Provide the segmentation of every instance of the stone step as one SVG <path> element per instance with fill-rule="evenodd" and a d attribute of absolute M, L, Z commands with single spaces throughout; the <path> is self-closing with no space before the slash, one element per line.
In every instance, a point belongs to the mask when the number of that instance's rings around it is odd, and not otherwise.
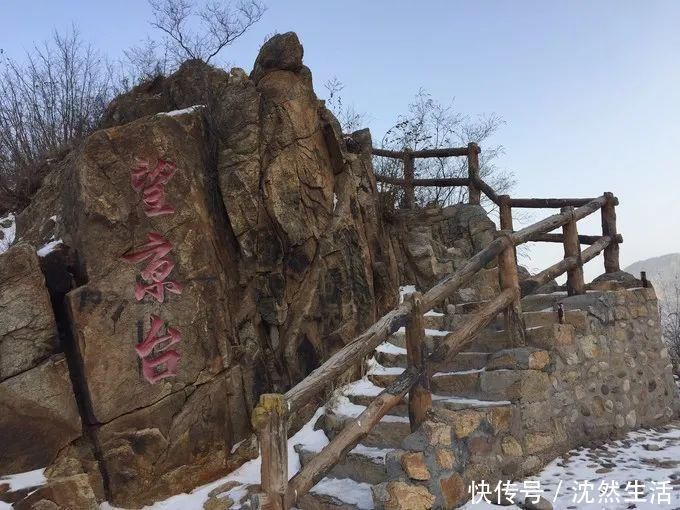
<path fill-rule="evenodd" d="M 539 370 L 511 370 L 503 369 L 482 372 L 479 377 L 479 385 L 481 398 L 492 400 L 508 400 L 512 402 L 520 402 L 527 403 L 545 399 L 547 392 L 551 386 L 550 378 L 547 373 Z"/>
<path fill-rule="evenodd" d="M 551 365 L 551 356 L 549 351 L 533 347 L 519 347 L 498 351 L 491 355 L 486 366 L 486 371 L 493 370 L 548 370 Z"/>
<path fill-rule="evenodd" d="M 429 329 L 442 330 L 446 330 L 450 317 L 444 314 L 438 313 L 429 312 L 424 315 L 424 327 Z"/>
<path fill-rule="evenodd" d="M 522 310 L 526 312 L 537 311 L 548 309 L 552 309 L 555 304 L 567 297 L 567 292 L 557 292 L 550 294 L 538 294 L 525 296 L 521 301 Z"/>
<path fill-rule="evenodd" d="M 432 392 L 439 395 L 466 397 L 475 397 L 480 395 L 480 375 L 485 369 L 474 370 L 445 372 L 439 372 L 432 375 L 430 383 Z"/>
<path fill-rule="evenodd" d="M 501 400 L 494 400 L 490 401 L 473 398 L 447 395 L 432 394 L 433 406 L 450 410 L 458 410 L 476 408 L 481 408 L 502 406 L 511 404 L 511 401 Z M 369 405 L 375 397 L 361 394 L 347 394 L 347 396 L 352 403 L 363 406 Z M 408 416 L 408 409 L 407 405 L 408 399 L 406 396 L 402 402 L 390 410 L 390 414 L 397 416 Z"/>
<path fill-rule="evenodd" d="M 362 439 L 362 445 L 380 448 L 400 448 L 403 438 L 410 433 L 410 425 L 407 417 L 388 414 Z M 327 410 L 317 423 L 315 428 L 321 428 L 331 440 L 350 422 L 354 420 L 366 407 L 353 404 L 344 396 L 345 401 L 340 405 Z"/>
<path fill-rule="evenodd" d="M 310 492 L 301 497 L 297 504 L 297 508 L 301 510 L 370 510 L 374 508 L 372 496 L 371 485 L 367 483 L 361 483 L 348 478 L 332 478 L 326 477 L 314 486 Z"/>
<path fill-rule="evenodd" d="M 482 330 L 478 336 L 463 349 L 463 352 L 494 352 L 511 346 L 503 333 L 499 331 Z M 432 352 L 441 340 L 448 332 L 439 332 L 435 335 L 431 334 L 434 330 L 427 330 L 425 337 L 425 341 L 428 351 Z M 405 348 L 405 333 L 399 331 L 388 337 L 388 342 L 398 347 Z"/>
<path fill-rule="evenodd" d="M 482 368 L 486 363 L 490 353 L 486 352 L 462 352 L 451 361 L 432 364 L 432 370 L 437 371 L 447 370 L 451 371 L 456 370 L 462 370 Z M 376 360 L 382 365 L 386 367 L 398 367 L 405 368 L 407 362 L 406 349 L 398 347 L 386 342 L 377 348 L 375 356 Z"/>
<path fill-rule="evenodd" d="M 544 310 L 538 311 L 524 312 L 523 315 L 526 328 L 550 326 L 559 322 L 557 312 L 552 310 Z M 584 330 L 586 326 L 587 313 L 581 310 L 566 310 L 564 319 L 566 324 L 572 325 L 577 329 Z"/>
<path fill-rule="evenodd" d="M 387 475 L 385 463 L 385 456 L 394 449 L 382 449 L 359 444 L 345 456 L 345 458 L 335 465 L 327 477 L 332 478 L 345 478 L 360 482 L 372 484 L 377 484 L 387 480 Z M 296 447 L 302 465 L 304 466 L 316 456 L 318 452 Z"/>

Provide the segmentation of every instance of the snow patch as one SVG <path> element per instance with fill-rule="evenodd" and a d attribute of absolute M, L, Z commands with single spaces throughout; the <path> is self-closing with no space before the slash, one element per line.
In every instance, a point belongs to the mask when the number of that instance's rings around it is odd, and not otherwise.
<path fill-rule="evenodd" d="M 16 233 L 16 219 L 14 213 L 10 213 L 4 217 L 0 217 L 0 230 L 4 234 L 0 240 L 0 253 L 7 251 L 14 241 Z M 10 225 L 6 227 L 1 226 L 6 223 Z"/>
<path fill-rule="evenodd" d="M 359 509 L 366 510 L 374 508 L 372 496 L 371 485 L 354 481 L 349 479 L 324 478 L 312 488 L 311 492 L 332 497 L 349 504 L 355 505 Z"/>
<path fill-rule="evenodd" d="M 406 349 L 397 346 L 389 342 L 385 342 L 376 347 L 376 351 L 387 354 L 398 355 L 404 355 L 407 353 Z"/>
<path fill-rule="evenodd" d="M 27 472 L 8 475 L 0 477 L 0 485 L 5 484 L 9 484 L 9 491 L 12 492 L 33 487 L 45 485 L 47 481 L 44 475 L 45 468 L 39 469 Z"/>
<path fill-rule="evenodd" d="M 178 116 L 194 112 L 196 110 L 204 107 L 206 105 L 195 105 L 190 107 L 178 110 L 167 112 L 162 112 L 155 115 L 162 116 L 169 116 L 171 117 Z"/>
<path fill-rule="evenodd" d="M 40 257 L 44 257 L 55 250 L 59 245 L 63 244 L 63 242 L 60 238 L 59 240 L 53 240 L 47 243 L 39 249 L 37 251 L 37 255 Z"/>

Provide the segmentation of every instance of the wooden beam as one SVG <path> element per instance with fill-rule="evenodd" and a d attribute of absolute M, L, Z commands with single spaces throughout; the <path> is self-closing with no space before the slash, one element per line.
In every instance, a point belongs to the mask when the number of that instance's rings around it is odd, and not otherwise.
<path fill-rule="evenodd" d="M 468 144 L 467 160 L 468 166 L 468 174 L 469 182 L 468 186 L 469 204 L 474 205 L 479 205 L 481 197 L 480 189 L 477 186 L 477 182 L 480 178 L 479 173 L 480 171 L 478 153 L 479 155 L 479 147 L 473 142 Z"/>
<path fill-rule="evenodd" d="M 549 242 L 562 244 L 564 242 L 564 238 L 563 234 L 551 233 L 546 233 L 544 234 L 538 234 L 532 237 L 529 241 L 534 242 Z M 591 245 L 600 240 L 602 236 L 584 235 L 579 234 L 578 237 L 579 244 L 586 245 Z M 616 238 L 618 243 L 623 243 L 623 238 L 621 234 L 617 234 Z"/>
<path fill-rule="evenodd" d="M 522 281 L 520 284 L 523 296 L 530 295 L 533 291 L 558 277 L 577 264 L 575 256 L 562 260 L 554 264 L 538 274 Z M 603 236 L 596 242 L 582 252 L 581 257 L 583 263 L 590 261 L 601 253 L 609 244 L 612 240 L 607 236 Z"/>
<path fill-rule="evenodd" d="M 611 273 L 620 271 L 619 256 L 619 246 L 616 239 L 617 233 L 617 227 L 615 206 L 619 203 L 612 193 L 607 192 L 603 194 L 607 201 L 602 208 L 602 230 L 603 236 L 608 236 L 614 240 L 607 247 L 604 252 L 604 264 L 606 273 Z"/>
<path fill-rule="evenodd" d="M 280 394 L 263 394 L 252 414 L 252 424 L 258 436 L 261 456 L 261 488 L 263 493 L 250 500 L 256 509 L 287 510 L 285 499 L 288 486 L 287 414 L 285 396 Z"/>
<path fill-rule="evenodd" d="M 413 179 L 413 187 L 445 187 L 468 186 L 469 182 L 469 178 L 424 178 L 420 179 Z M 403 179 L 395 178 L 378 174 L 376 174 L 376 178 L 377 182 L 399 186 L 405 186 L 407 182 Z"/>
<path fill-rule="evenodd" d="M 432 398 L 430 388 L 430 380 L 426 365 L 428 355 L 425 340 L 425 333 L 422 303 L 422 293 L 416 292 L 409 297 L 412 304 L 412 308 L 406 328 L 407 367 L 413 371 L 422 374 L 412 387 L 409 393 L 408 407 L 411 430 L 414 433 L 424 420 L 427 413 L 432 408 Z"/>
<path fill-rule="evenodd" d="M 412 158 L 430 158 L 453 157 L 468 156 L 468 147 L 463 147 L 461 148 L 452 148 L 430 149 L 411 151 Z M 372 148 L 372 154 L 376 156 L 387 157 L 398 159 L 403 159 L 404 151 L 399 151 L 384 149 Z"/>
<path fill-rule="evenodd" d="M 567 206 L 576 206 L 574 207 L 582 206 L 593 200 L 593 198 L 548 198 L 544 199 L 534 198 L 513 198 L 509 200 L 512 207 L 529 208 L 559 208 Z"/>
<path fill-rule="evenodd" d="M 512 240 L 505 236 L 497 238 L 493 241 L 484 249 L 469 259 L 467 263 L 460 269 L 451 275 L 442 280 L 423 295 L 423 310 L 430 310 L 444 299 L 449 297 L 459 288 L 471 280 L 481 268 L 486 267 L 495 260 L 502 251 L 508 246 L 512 246 Z"/>
<path fill-rule="evenodd" d="M 580 295 L 585 293 L 585 286 L 579 239 L 576 222 L 573 220 L 566 223 L 563 227 L 563 242 L 565 258 L 576 258 L 576 264 L 567 270 L 567 290 L 569 296 L 576 295 Z M 567 214 L 573 215 L 574 209 L 572 206 L 562 208 L 561 212 Z"/>
<path fill-rule="evenodd" d="M 377 346 L 387 340 L 389 336 L 400 328 L 406 325 L 411 306 L 410 301 L 406 301 L 401 305 L 386 314 L 360 335 L 336 353 L 285 394 L 287 402 L 291 409 L 299 409 L 310 401 L 317 395 L 334 383 L 338 376 L 346 372 L 348 368 L 361 361 L 368 355 L 374 351 Z"/>
<path fill-rule="evenodd" d="M 316 455 L 290 480 L 286 504 L 294 506 L 299 497 L 306 493 L 334 467 L 350 450 L 354 448 L 391 409 L 401 402 L 415 382 L 421 377 L 420 373 L 407 369 L 398 377 L 396 381 L 378 395 L 357 418 L 348 423 L 338 435 Z"/>
<path fill-rule="evenodd" d="M 467 320 L 452 332 L 439 341 L 435 350 L 431 356 L 429 361 L 450 361 L 484 328 L 494 320 L 500 311 L 506 308 L 516 297 L 516 291 L 512 289 L 505 289 L 495 298 L 484 305 L 468 320 Z"/>
<path fill-rule="evenodd" d="M 483 192 L 491 201 L 498 205 L 499 203 L 499 196 L 492 187 L 485 182 L 482 178 L 478 176 L 474 181 L 477 188 Z"/>
<path fill-rule="evenodd" d="M 504 323 L 505 331 L 512 347 L 518 347 L 526 345 L 526 338 L 525 327 L 520 304 L 521 295 L 515 255 L 515 247 L 513 246 L 505 249 L 499 256 L 498 264 L 500 289 L 514 291 L 514 298 L 510 304 L 504 309 Z"/>
<path fill-rule="evenodd" d="M 404 176 L 404 188 L 405 207 L 408 209 L 412 209 L 415 205 L 415 193 L 413 181 L 414 181 L 414 163 L 411 151 L 405 150 L 403 154 Z"/>

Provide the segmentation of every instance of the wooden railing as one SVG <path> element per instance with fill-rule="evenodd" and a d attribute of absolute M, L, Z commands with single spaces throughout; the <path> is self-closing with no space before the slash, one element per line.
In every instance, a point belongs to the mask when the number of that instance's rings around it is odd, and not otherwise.
<path fill-rule="evenodd" d="M 479 204 L 481 192 L 499 206 L 501 229 L 498 236 L 485 248 L 469 259 L 461 269 L 450 275 L 423 294 L 416 292 L 344 347 L 285 394 L 264 394 L 253 412 L 252 423 L 258 435 L 261 455 L 261 492 L 250 497 L 253 509 L 288 510 L 336 465 L 407 393 L 410 425 L 414 431 L 423 421 L 432 404 L 428 362 L 451 360 L 484 328 L 500 313 L 504 314 L 505 330 L 513 346 L 525 345 L 525 329 L 522 317 L 520 297 L 566 272 L 568 295 L 585 293 L 582 265 L 604 251 L 605 270 L 609 273 L 619 271 L 618 246 L 623 240 L 617 232 L 615 208 L 619 201 L 610 193 L 587 199 L 513 199 L 506 195 L 498 195 L 479 177 L 478 146 L 470 143 L 466 148 L 441 149 L 421 151 L 392 151 L 373 149 L 373 155 L 403 159 L 404 163 L 404 180 L 376 177 L 383 182 L 405 186 L 406 204 L 414 205 L 414 187 L 419 186 L 469 186 L 470 203 Z M 402 326 L 406 329 L 407 368 L 398 378 L 375 398 L 357 418 L 353 420 L 289 480 L 287 468 L 288 419 L 320 395 L 326 393 L 343 373 L 362 361 Z M 496 259 L 498 263 L 500 294 L 477 310 L 471 318 L 439 341 L 431 354 L 426 352 L 423 314 L 443 302 Z M 515 247 L 530 241 L 562 242 L 564 247 L 564 259 L 519 284 Z M 463 156 L 468 158 L 469 175 L 468 179 L 413 179 L 413 158 Z M 561 208 L 561 211 L 518 231 L 513 231 L 512 209 L 517 207 Z M 602 217 L 602 236 L 585 236 L 578 234 L 576 222 L 599 210 Z M 549 233 L 561 226 L 562 234 Z M 582 253 L 580 244 L 590 244 Z"/>

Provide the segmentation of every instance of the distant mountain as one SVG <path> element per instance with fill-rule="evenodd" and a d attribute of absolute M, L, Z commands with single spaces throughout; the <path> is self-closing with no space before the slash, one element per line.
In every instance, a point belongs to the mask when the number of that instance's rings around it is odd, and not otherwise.
<path fill-rule="evenodd" d="M 657 293 L 660 298 L 671 289 L 676 281 L 680 282 L 680 253 L 672 253 L 636 262 L 628 266 L 623 270 L 639 277 L 640 271 L 646 271 L 647 277 L 653 284 Z"/>

